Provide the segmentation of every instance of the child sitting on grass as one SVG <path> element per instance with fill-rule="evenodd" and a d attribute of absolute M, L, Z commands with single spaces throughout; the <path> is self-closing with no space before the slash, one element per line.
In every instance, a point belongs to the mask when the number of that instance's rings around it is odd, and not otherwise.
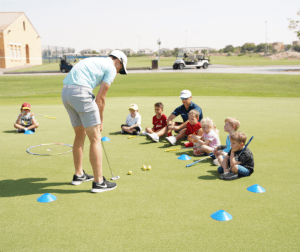
<path fill-rule="evenodd" d="M 139 135 L 142 128 L 140 127 L 141 123 L 141 116 L 138 112 L 138 106 L 135 104 L 131 104 L 129 109 L 130 113 L 127 117 L 126 119 L 126 123 L 121 125 L 122 130 L 119 132 L 122 134 L 126 134 Z"/>
<path fill-rule="evenodd" d="M 175 145 L 178 140 L 183 138 L 186 136 L 188 136 L 188 140 L 192 143 L 188 143 L 184 145 L 187 147 L 191 147 L 194 146 L 193 139 L 190 137 L 194 135 L 194 136 L 198 135 L 200 137 L 203 133 L 202 129 L 201 128 L 201 123 L 198 121 L 199 119 L 200 114 L 195 108 L 188 113 L 188 120 L 187 127 L 181 130 L 176 136 L 172 136 L 166 137 L 166 139 L 171 145 Z"/>
<path fill-rule="evenodd" d="M 231 118 L 229 117 L 225 119 L 224 131 L 229 133 L 227 136 L 226 141 L 226 145 L 221 145 L 216 148 L 213 152 L 216 158 L 213 162 L 214 165 L 218 165 L 219 166 L 223 160 L 223 159 L 227 154 L 230 150 L 231 148 L 230 144 L 231 144 L 230 140 L 230 136 L 235 132 L 237 131 L 240 126 L 240 122 L 235 118 Z"/>
<path fill-rule="evenodd" d="M 36 127 L 37 129 L 39 125 L 36 121 L 33 115 L 34 114 L 30 112 L 31 108 L 30 104 L 28 103 L 23 103 L 21 107 L 21 113 L 19 114 L 14 126 L 17 130 L 18 133 L 25 133 L 25 131 L 30 130 L 35 133 Z"/>
<path fill-rule="evenodd" d="M 220 145 L 220 140 L 218 135 L 219 131 L 217 130 L 215 125 L 211 119 L 207 117 L 207 118 L 201 120 L 201 124 L 203 132 L 204 132 L 202 136 L 200 137 L 195 135 L 191 135 L 192 139 L 197 141 L 196 146 L 199 148 L 196 148 L 193 152 L 195 156 L 199 156 L 211 153 L 216 147 Z"/>
<path fill-rule="evenodd" d="M 163 107 L 164 107 L 162 103 L 160 102 L 159 102 L 154 105 L 155 111 L 155 117 L 154 115 L 152 120 L 153 126 L 153 128 L 147 127 L 146 126 L 145 131 L 143 131 L 141 135 L 146 135 L 147 133 L 151 134 L 156 132 L 166 127 L 167 125 L 167 118 L 165 114 L 163 114 Z"/>
<path fill-rule="evenodd" d="M 236 179 L 239 177 L 250 176 L 254 171 L 254 160 L 252 152 L 247 148 L 242 152 L 243 148 L 245 148 L 245 143 L 248 137 L 242 132 L 235 132 L 230 136 L 231 144 L 231 149 L 228 154 L 223 160 L 220 167 L 218 167 L 218 171 L 220 174 L 220 178 L 226 180 L 231 180 Z"/>

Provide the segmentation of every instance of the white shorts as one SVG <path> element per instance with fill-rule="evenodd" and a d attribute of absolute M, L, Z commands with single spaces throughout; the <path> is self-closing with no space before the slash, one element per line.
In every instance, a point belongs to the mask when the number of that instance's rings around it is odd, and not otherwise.
<path fill-rule="evenodd" d="M 97 125 L 101 123 L 99 109 L 95 101 L 95 96 L 93 93 L 92 89 L 84 86 L 76 85 L 64 85 L 61 96 L 64 105 L 68 113 L 73 127 L 77 127 L 83 125 L 84 129 L 85 128 Z"/>

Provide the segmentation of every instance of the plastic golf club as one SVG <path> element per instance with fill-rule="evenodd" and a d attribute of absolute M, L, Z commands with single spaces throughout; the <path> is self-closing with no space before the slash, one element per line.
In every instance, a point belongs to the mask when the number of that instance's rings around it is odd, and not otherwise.
<path fill-rule="evenodd" d="M 253 135 L 249 140 L 247 144 L 245 146 L 240 153 L 237 158 L 237 160 L 240 156 L 250 143 L 254 137 Z"/>
<path fill-rule="evenodd" d="M 52 119 L 57 119 L 55 117 L 51 117 L 47 116 L 34 114 L 34 116 L 38 116 L 47 118 Z"/>
<path fill-rule="evenodd" d="M 112 171 L 110 165 L 106 152 L 103 144 L 103 141 L 101 141 L 102 145 L 106 158 L 107 161 L 111 172 L 112 176 L 111 180 L 116 180 L 120 178 L 120 176 L 114 176 Z"/>
<path fill-rule="evenodd" d="M 186 165 L 186 167 L 189 167 L 204 160 L 208 158 L 214 157 L 213 156 L 212 152 L 211 154 L 210 152 L 209 156 L 206 157 L 202 159 L 196 161 L 190 164 Z"/>
<path fill-rule="evenodd" d="M 179 150 L 194 149 L 200 148 L 202 146 L 195 146 L 193 147 L 188 147 L 182 148 L 168 149 L 164 151 L 166 152 L 175 151 Z"/>

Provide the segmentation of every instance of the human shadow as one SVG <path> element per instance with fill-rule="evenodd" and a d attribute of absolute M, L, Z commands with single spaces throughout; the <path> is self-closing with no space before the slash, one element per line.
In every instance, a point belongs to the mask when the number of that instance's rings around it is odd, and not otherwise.
<path fill-rule="evenodd" d="M 53 193 L 60 193 L 64 194 L 73 193 L 77 193 L 88 192 L 85 190 L 67 190 L 55 188 L 56 186 L 69 185 L 70 185 L 70 189 L 71 187 L 70 183 L 48 183 L 42 182 L 48 180 L 45 178 L 21 178 L 23 179 L 12 180 L 14 179 L 5 180 L 1 180 L 0 183 L 0 197 L 8 197 L 23 196 L 36 194 Z"/>
<path fill-rule="evenodd" d="M 206 171 L 212 175 L 209 175 L 199 176 L 198 179 L 209 180 L 214 180 L 219 179 L 219 172 L 216 170 L 208 170 L 210 171 Z"/>
<path fill-rule="evenodd" d="M 110 132 L 109 135 L 123 135 L 119 133 L 119 131 L 115 132 Z"/>
<path fill-rule="evenodd" d="M 3 133 L 9 133 L 20 134 L 15 130 L 5 130 L 7 131 L 3 131 Z"/>

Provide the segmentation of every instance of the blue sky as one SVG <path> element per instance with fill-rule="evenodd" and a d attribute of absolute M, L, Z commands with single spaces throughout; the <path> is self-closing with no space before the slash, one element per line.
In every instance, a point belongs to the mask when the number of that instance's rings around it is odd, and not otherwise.
<path fill-rule="evenodd" d="M 0 12 L 16 12 L 21 11 L 25 13 L 35 27 L 42 39 L 42 45 L 73 47 L 80 50 L 89 48 L 95 50 L 106 48 L 130 48 L 136 51 L 140 48 L 158 49 L 157 40 L 161 40 L 161 47 L 171 48 L 190 46 L 206 46 L 218 49 L 223 48 L 227 45 L 239 46 L 250 41 L 257 44 L 266 42 L 266 27 L 268 43 L 283 42 L 289 44 L 298 39 L 293 31 L 288 30 L 289 22 L 287 18 L 300 19 L 296 14 L 300 9 L 300 0 L 254 0 L 250 1 L 240 0 L 185 0 L 154 0 L 150 1 L 136 0 L 111 0 L 107 1 L 99 0 L 53 0 L 49 1 L 41 0 L 8 0 L 0 2 Z"/>

